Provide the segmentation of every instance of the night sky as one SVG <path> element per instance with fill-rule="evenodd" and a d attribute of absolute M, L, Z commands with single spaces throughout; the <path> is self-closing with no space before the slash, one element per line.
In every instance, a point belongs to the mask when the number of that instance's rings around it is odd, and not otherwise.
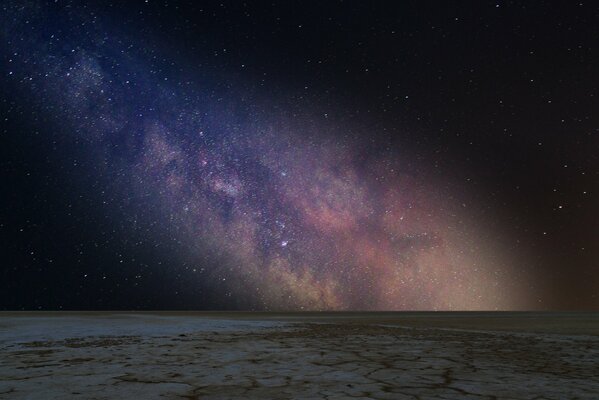
<path fill-rule="evenodd" d="M 599 309 L 599 4 L 591 2 L 460 2 L 278 1 L 182 2 L 149 0 L 108 3 L 10 1 L 0 4 L 0 309 L 18 309 L 458 310 Z"/>

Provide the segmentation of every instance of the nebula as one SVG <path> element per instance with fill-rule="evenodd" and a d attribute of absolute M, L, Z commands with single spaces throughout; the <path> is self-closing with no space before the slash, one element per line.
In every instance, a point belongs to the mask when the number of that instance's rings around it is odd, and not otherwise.
<path fill-rule="evenodd" d="M 237 299 L 241 308 L 318 310 L 487 309 L 513 308 L 518 302 L 508 261 L 491 250 L 488 228 L 471 219 L 468 195 L 444 183 L 443 176 L 408 150 L 373 145 L 367 121 L 356 127 L 351 120 L 322 113 L 317 104 L 299 109 L 278 97 L 256 97 L 233 77 L 228 82 L 207 79 L 200 70 L 195 78 L 175 71 L 161 72 L 165 61 L 155 46 L 144 46 L 145 37 L 120 35 L 109 26 L 92 25 L 89 17 L 74 15 L 58 16 L 44 7 L 23 8 L 15 5 L 3 19 L 6 50 L 12 54 L 11 73 L 25 96 L 29 96 L 61 130 L 93 150 L 81 154 L 94 162 L 92 173 L 112 179 L 112 187 L 133 214 L 184 245 L 186 254 L 173 254 L 173 265 L 164 268 L 178 268 L 176 260 L 185 259 L 188 268 L 207 268 L 202 261 L 209 257 L 219 263 L 201 276 L 189 272 L 189 284 L 201 279 L 203 285 L 218 281 Z M 61 29 L 53 29 L 55 18 L 62 18 Z"/>

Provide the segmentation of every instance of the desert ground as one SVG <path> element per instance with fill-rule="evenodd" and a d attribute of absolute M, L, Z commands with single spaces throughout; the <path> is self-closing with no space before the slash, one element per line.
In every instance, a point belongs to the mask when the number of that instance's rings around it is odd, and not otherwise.
<path fill-rule="evenodd" d="M 60 312 L 0 312 L 0 399 L 380 399 L 599 399 L 599 313 L 594 313 L 204 313 L 165 312 L 151 313 L 127 312 Z"/>

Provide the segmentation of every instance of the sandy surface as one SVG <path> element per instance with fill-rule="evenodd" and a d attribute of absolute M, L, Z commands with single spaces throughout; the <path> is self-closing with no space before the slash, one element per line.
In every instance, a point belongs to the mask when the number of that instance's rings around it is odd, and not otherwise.
<path fill-rule="evenodd" d="M 365 313 L 317 314 L 191 313 L 0 313 L 0 399 L 111 399 L 115 398 L 172 399 L 365 399 L 597 399 L 599 392 L 599 356 L 598 315 L 586 313 L 539 314 L 505 313 Z"/>

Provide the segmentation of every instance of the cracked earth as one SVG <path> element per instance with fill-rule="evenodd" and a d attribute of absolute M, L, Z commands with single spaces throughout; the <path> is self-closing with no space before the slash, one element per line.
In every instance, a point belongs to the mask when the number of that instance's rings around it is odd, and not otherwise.
<path fill-rule="evenodd" d="M 423 399 L 599 399 L 599 337 L 594 335 L 574 335 L 394 326 L 371 321 L 302 322 L 217 319 L 139 315 L 94 317 L 5 318 L 0 319 L 0 399 L 129 399 Z"/>

